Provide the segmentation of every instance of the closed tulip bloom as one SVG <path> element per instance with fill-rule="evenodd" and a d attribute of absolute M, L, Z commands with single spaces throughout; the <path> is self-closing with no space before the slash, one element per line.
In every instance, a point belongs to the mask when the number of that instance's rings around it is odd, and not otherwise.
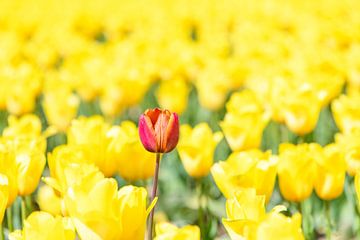
<path fill-rule="evenodd" d="M 161 82 L 157 91 L 157 98 L 159 103 L 162 108 L 167 109 L 168 109 L 179 114 L 183 113 L 187 106 L 189 90 L 189 88 L 185 80 L 180 78 L 176 78 L 176 79 L 165 80 Z M 176 89 L 176 91 L 173 90 Z"/>
<path fill-rule="evenodd" d="M 15 138 L 20 136 L 25 137 L 39 137 L 41 134 L 42 126 L 39 117 L 33 114 L 27 114 L 21 117 L 9 116 L 8 121 L 9 126 L 5 128 L 3 132 L 3 136 Z"/>
<path fill-rule="evenodd" d="M 26 240 L 30 239 L 45 240 L 72 240 L 76 239 L 75 229 L 70 219 L 68 218 L 64 218 L 60 216 L 54 217 L 50 214 L 46 212 L 36 211 L 31 213 L 25 221 L 24 226 L 22 230 L 17 230 L 9 235 L 9 240 Z"/>
<path fill-rule="evenodd" d="M 257 98 L 254 92 L 245 89 L 244 91 L 235 93 L 232 95 L 229 101 L 226 105 L 227 112 L 224 119 L 220 124 L 230 148 L 234 151 L 246 150 L 247 149 L 256 148 L 260 146 L 262 137 L 263 131 L 267 124 L 269 119 L 269 115 L 264 110 L 261 103 Z"/>
<path fill-rule="evenodd" d="M 335 139 L 336 145 L 337 143 L 342 151 L 343 151 L 346 163 L 347 168 L 347 172 L 350 176 L 354 176 L 360 169 L 360 129 L 355 129 L 351 132 L 346 134 L 340 133 L 335 135 Z"/>
<path fill-rule="evenodd" d="M 42 149 L 43 144 L 41 142 L 46 140 L 41 138 L 33 140 L 22 141 L 16 145 L 15 150 L 15 160 L 17 168 L 18 193 L 20 196 L 24 196 L 28 195 L 32 193 L 36 190 L 44 168 L 46 163 L 45 155 Z"/>
<path fill-rule="evenodd" d="M 179 124 L 178 115 L 167 110 L 162 110 L 158 108 L 146 110 L 139 118 L 139 133 L 141 141 L 146 150 L 157 153 L 166 153 L 172 151 L 176 146 L 178 142 L 179 136 Z"/>
<path fill-rule="evenodd" d="M 235 152 L 230 155 L 226 161 L 221 161 L 212 165 L 211 172 L 216 184 L 225 197 L 228 198 L 232 197 L 235 192 L 243 188 L 254 188 L 260 194 L 266 196 L 266 200 L 269 201 L 271 197 L 275 183 L 278 159 L 269 152 L 271 151 L 263 152 L 257 149 L 240 152 Z"/>
<path fill-rule="evenodd" d="M 38 204 L 41 211 L 44 211 L 49 213 L 53 215 L 53 216 L 60 215 L 62 214 L 61 207 L 61 198 L 59 194 L 51 187 L 47 185 L 42 185 L 38 190 L 36 200 Z"/>
<path fill-rule="evenodd" d="M 195 177 L 202 177 L 208 175 L 213 162 L 214 153 L 217 145 L 223 136 L 221 132 L 217 132 L 213 133 L 211 129 L 207 123 L 202 123 L 192 128 L 188 125 L 182 125 L 180 129 L 181 134 L 178 147 L 178 151 L 182 162 L 186 171 L 190 176 Z"/>
<path fill-rule="evenodd" d="M 286 143 L 280 145 L 279 150 L 279 160 L 278 171 L 280 191 L 284 198 L 290 201 L 299 202 L 303 201 L 311 195 L 313 188 L 314 182 L 316 175 L 316 154 L 322 146 L 314 143 L 310 144 L 293 145 Z"/>
<path fill-rule="evenodd" d="M 70 215 L 74 220 L 75 226 L 80 238 L 84 240 L 91 239 L 104 239 L 108 240 L 125 239 L 143 240 L 144 238 L 147 215 L 149 211 L 146 207 L 147 194 L 145 189 L 131 186 L 125 186 L 118 191 L 116 180 L 111 178 L 105 178 L 95 183 L 91 188 L 86 187 L 86 181 L 79 185 L 72 187 L 67 193 L 65 197 L 65 205 Z"/>
<path fill-rule="evenodd" d="M 146 179 L 154 175 L 155 161 L 153 154 L 149 152 L 144 149 L 138 136 L 138 130 L 136 126 L 133 122 L 127 121 L 123 121 L 120 126 L 115 126 L 107 133 L 114 136 L 114 141 L 112 141 L 109 147 L 113 152 L 114 157 L 117 159 L 117 168 L 119 173 L 122 178 L 129 180 L 137 180 Z"/>
<path fill-rule="evenodd" d="M 324 147 L 320 156 L 316 158 L 317 166 L 317 172 L 314 184 L 315 191 L 320 198 L 324 200 L 331 200 L 336 198 L 341 195 L 343 191 L 346 172 L 346 163 L 342 152 L 338 145 L 331 144 Z"/>
<path fill-rule="evenodd" d="M 6 175 L 0 174 L 0 222 L 1 224 L 4 216 L 5 210 L 6 209 L 8 204 L 9 190 L 9 186 L 8 179 Z"/>
<path fill-rule="evenodd" d="M 341 131 L 341 132 L 346 133 L 350 133 L 353 129 L 360 128 L 360 94 L 353 94 L 349 96 L 345 95 L 342 95 L 337 99 L 334 100 L 331 105 L 331 108 L 336 124 Z"/>
<path fill-rule="evenodd" d="M 184 227 L 179 228 L 171 223 L 163 222 L 164 223 L 160 223 L 156 224 L 155 228 L 155 232 L 156 238 L 155 236 L 154 240 L 200 240 L 200 230 L 198 226 L 192 225 L 182 226 Z"/>
<path fill-rule="evenodd" d="M 226 201 L 226 212 L 227 218 L 222 220 L 223 223 L 231 239 L 256 239 L 256 231 L 258 224 L 265 216 L 265 196 L 261 195 L 256 195 L 256 189 L 243 189 L 234 193 L 234 195 Z"/>
<path fill-rule="evenodd" d="M 8 147 L 5 141 L 1 141 L 1 138 L 0 140 L 0 174 L 1 174 L 7 177 L 8 187 L 7 207 L 11 206 L 13 202 L 14 202 L 16 198 L 18 193 L 17 168 L 15 160 L 14 154 Z"/>
<path fill-rule="evenodd" d="M 301 225 L 302 223 L 301 218 L 301 214 L 296 213 L 291 217 L 286 216 L 280 213 L 277 209 L 277 206 L 270 212 L 266 216 L 259 225 L 256 232 L 256 239 L 259 240 L 265 239 L 272 240 L 286 240 L 290 239 L 295 240 L 305 240 L 302 230 Z M 280 207 L 279 206 L 279 210 L 285 210 Z"/>

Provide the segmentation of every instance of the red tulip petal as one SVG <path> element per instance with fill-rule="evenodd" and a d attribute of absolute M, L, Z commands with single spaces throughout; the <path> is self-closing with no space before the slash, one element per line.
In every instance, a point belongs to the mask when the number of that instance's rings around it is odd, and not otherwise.
<path fill-rule="evenodd" d="M 156 136 L 151 119 L 151 118 L 143 114 L 143 115 L 140 116 L 139 121 L 139 133 L 141 141 L 145 149 L 151 152 L 157 152 L 157 147 Z"/>
<path fill-rule="evenodd" d="M 165 136 L 166 140 L 166 147 L 165 152 L 169 152 L 173 150 L 176 146 L 178 142 L 179 138 L 179 123 L 178 116 L 176 113 L 172 113 L 168 123 Z"/>

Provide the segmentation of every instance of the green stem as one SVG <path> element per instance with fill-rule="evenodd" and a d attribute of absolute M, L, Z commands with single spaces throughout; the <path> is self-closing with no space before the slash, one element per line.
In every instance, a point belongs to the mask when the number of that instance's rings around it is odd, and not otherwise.
<path fill-rule="evenodd" d="M 314 231 L 311 217 L 311 203 L 307 202 L 310 199 L 303 201 L 300 203 L 298 203 L 298 208 L 300 213 L 301 211 L 302 219 L 302 228 L 304 233 L 305 239 L 314 239 Z"/>
<path fill-rule="evenodd" d="M 160 157 L 161 159 L 160 153 L 156 153 L 156 164 L 154 178 L 152 192 L 150 203 L 154 200 L 157 194 L 158 178 L 159 171 L 160 165 Z M 147 231 L 147 240 L 152 240 L 153 238 L 153 221 L 155 206 L 154 206 L 150 213 L 149 220 L 148 228 Z"/>
<path fill-rule="evenodd" d="M 200 239 L 204 239 L 204 211 L 202 203 L 203 191 L 201 179 L 197 179 L 196 182 L 197 187 L 198 203 L 198 221 L 200 229 L 200 234 L 201 232 L 202 238 Z"/>
<path fill-rule="evenodd" d="M 9 231 L 10 232 L 12 232 L 14 229 L 13 225 L 12 212 L 12 208 L 11 206 L 7 208 L 6 211 L 7 223 Z"/>
<path fill-rule="evenodd" d="M 24 225 L 26 217 L 26 206 L 25 197 L 21 197 L 21 213 L 22 227 L 24 227 Z"/>
<path fill-rule="evenodd" d="M 331 240 L 332 230 L 331 231 L 332 226 L 331 221 L 330 202 L 328 201 L 324 201 L 325 207 L 325 213 L 327 221 L 326 230 L 326 238 L 327 240 Z"/>
<path fill-rule="evenodd" d="M 1 223 L 0 228 L 1 228 L 0 231 L 0 240 L 4 240 L 4 233 L 3 229 L 4 231 L 3 226 Z"/>

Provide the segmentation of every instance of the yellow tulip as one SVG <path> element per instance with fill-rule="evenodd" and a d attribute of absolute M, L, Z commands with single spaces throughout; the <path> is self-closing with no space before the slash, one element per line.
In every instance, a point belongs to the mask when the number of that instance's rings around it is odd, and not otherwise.
<path fill-rule="evenodd" d="M 331 107 L 333 113 L 334 119 L 341 132 L 346 133 L 350 133 L 353 129 L 360 128 L 360 94 L 354 94 L 349 96 L 345 95 L 341 95 L 338 99 L 336 99 L 332 102 Z"/>
<path fill-rule="evenodd" d="M 283 239 L 290 239 L 303 240 L 304 238 L 301 228 L 301 215 L 297 213 L 291 217 L 287 217 L 279 212 L 286 210 L 285 206 L 276 206 L 268 213 L 265 212 L 265 196 L 261 195 L 256 195 L 256 189 L 246 188 L 236 192 L 233 197 L 226 200 L 226 210 L 227 218 L 222 220 L 223 223 L 231 239 L 236 240 L 244 239 L 251 240 L 257 240 L 268 239 L 272 240 Z"/>
<path fill-rule="evenodd" d="M 303 90 L 302 89 L 294 92 L 290 90 L 288 94 L 281 111 L 284 118 L 285 123 L 290 130 L 295 133 L 299 135 L 304 135 L 311 132 L 315 127 L 317 123 L 321 108 L 321 104 L 317 97 L 313 91 L 307 89 Z"/>
<path fill-rule="evenodd" d="M 3 132 L 3 136 L 14 138 L 21 136 L 24 137 L 39 137 L 41 134 L 42 126 L 39 117 L 33 114 L 27 114 L 21 117 L 9 116 L 8 121 L 9 126 L 5 128 Z"/>
<path fill-rule="evenodd" d="M 344 154 L 347 167 L 347 171 L 350 176 L 354 176 L 360 169 L 360 129 L 355 129 L 351 132 L 346 134 L 336 134 L 335 137 L 335 141 L 339 146 L 342 150 Z"/>
<path fill-rule="evenodd" d="M 62 211 L 61 208 L 61 200 L 60 196 L 56 194 L 55 190 L 51 187 L 47 185 L 43 185 L 38 189 L 37 196 L 37 200 L 36 200 L 39 206 L 41 211 L 47 212 L 53 215 L 53 216 L 60 215 L 61 215 Z"/>
<path fill-rule="evenodd" d="M 10 207 L 15 200 L 17 196 L 18 190 L 17 174 L 17 169 L 15 160 L 14 153 L 10 150 L 5 141 L 1 141 L 4 139 L 0 139 L 0 174 L 4 175 L 7 177 L 8 181 L 8 194 L 7 207 Z"/>
<path fill-rule="evenodd" d="M 231 96 L 230 101 L 226 105 L 227 112 L 224 119 L 220 124 L 230 148 L 234 151 L 246 150 L 247 149 L 256 148 L 260 146 L 263 132 L 264 129 L 268 123 L 269 117 L 267 113 L 265 113 L 261 103 L 253 92 L 249 90 L 244 90 L 244 91 L 235 93 Z"/>
<path fill-rule="evenodd" d="M 200 230 L 198 226 L 193 225 L 189 225 L 179 228 L 171 223 L 163 222 L 164 223 L 160 223 L 156 224 L 155 228 L 155 232 L 156 238 L 155 236 L 154 240 L 200 240 Z"/>
<path fill-rule="evenodd" d="M 315 143 L 309 144 L 292 145 L 292 144 L 285 143 L 280 145 L 279 150 L 279 161 L 278 170 L 279 182 L 280 190 L 284 198 L 290 201 L 299 202 L 304 200 L 310 196 L 312 192 L 315 178 L 316 176 L 316 154 L 321 150 L 321 146 Z"/>
<path fill-rule="evenodd" d="M 18 230 L 12 233 L 10 233 L 9 238 L 11 240 L 30 240 L 34 239 L 41 240 L 71 240 L 76 239 L 75 229 L 69 218 L 64 218 L 60 216 L 54 217 L 50 214 L 45 212 L 39 211 L 31 213 L 25 221 L 23 230 Z"/>
<path fill-rule="evenodd" d="M 98 181 L 90 188 L 87 182 L 84 182 L 80 185 L 75 186 L 69 189 L 65 197 L 65 205 L 70 216 L 74 219 L 74 223 L 80 238 L 81 239 L 104 239 L 108 240 L 115 239 L 136 239 L 140 240 L 144 239 L 147 215 L 149 211 L 146 207 L 147 194 L 145 189 L 131 186 L 125 186 L 118 191 L 116 180 L 108 177 Z"/>
<path fill-rule="evenodd" d="M 95 165 L 91 164 L 86 158 L 86 155 L 80 147 L 64 145 L 61 145 L 54 149 L 53 152 L 48 154 L 48 162 L 50 173 L 50 177 L 43 178 L 43 181 L 56 190 L 62 196 L 67 192 L 68 188 L 72 187 L 72 186 L 81 184 L 84 181 L 88 183 L 92 186 L 96 182 L 104 178 L 104 176 Z"/>
<path fill-rule="evenodd" d="M 112 154 L 113 158 L 117 161 L 117 168 L 120 176 L 128 180 L 137 180 L 151 178 L 154 174 L 155 164 L 155 160 L 153 154 L 145 150 L 140 141 L 139 136 L 138 130 L 136 126 L 133 122 L 127 121 L 123 121 L 120 126 L 115 126 L 110 129 L 108 133 L 108 137 L 112 137 L 112 140 L 109 145 L 109 150 Z"/>
<path fill-rule="evenodd" d="M 314 187 L 317 194 L 321 199 L 327 200 L 331 200 L 340 196 L 343 191 L 344 184 L 346 172 L 346 164 L 344 156 L 340 150 L 339 145 L 331 144 L 324 147 L 323 151 L 317 159 L 316 157 L 317 165 L 317 173 L 315 178 Z"/>
<path fill-rule="evenodd" d="M 242 189 L 242 190 L 235 192 L 233 196 L 226 201 L 226 212 L 227 218 L 222 220 L 223 223 L 231 239 L 256 239 L 256 231 L 258 224 L 265 216 L 265 196 L 261 195 L 256 195 L 256 189 Z"/>
<path fill-rule="evenodd" d="M 42 103 L 43 105 L 45 115 L 47 120 L 49 124 L 56 127 L 60 131 L 66 131 L 72 119 L 76 116 L 78 108 L 80 101 L 78 97 L 69 90 L 61 88 L 57 90 L 47 91 L 44 94 L 44 99 Z"/>
<path fill-rule="evenodd" d="M 68 130 L 67 134 L 68 144 L 73 146 L 77 146 L 83 149 L 86 154 L 86 158 L 88 158 L 90 162 L 94 163 L 106 176 L 113 176 L 117 169 L 117 163 L 115 157 L 111 153 L 111 149 L 109 149 L 109 145 L 114 137 L 111 133 L 108 134 L 110 130 L 110 126 L 105 122 L 103 117 L 99 116 L 93 116 L 91 117 L 80 117 L 72 121 L 71 125 Z"/>
<path fill-rule="evenodd" d="M 276 208 L 269 212 L 259 225 L 256 232 L 257 237 L 256 239 L 260 240 L 264 239 L 273 240 L 286 240 L 290 239 L 295 240 L 303 240 L 305 239 L 302 232 L 301 225 L 301 214 L 295 213 L 292 217 L 288 217 L 284 215 L 277 211 Z"/>
<path fill-rule="evenodd" d="M 36 190 L 44 168 L 46 163 L 45 155 L 42 148 L 45 144 L 41 142 L 46 140 L 39 138 L 34 140 L 26 141 L 21 141 L 16 144 L 15 151 L 15 160 L 17 168 L 18 193 L 20 196 L 24 196 L 28 195 L 32 193 Z"/>
<path fill-rule="evenodd" d="M 170 111 L 178 113 L 180 115 L 185 110 L 187 105 L 188 99 L 189 88 L 185 80 L 180 78 L 176 78 L 176 79 L 167 80 L 161 81 L 161 82 L 158 89 L 156 94 L 158 102 L 161 107 L 162 108 L 170 110 Z"/>
<path fill-rule="evenodd" d="M 196 126 L 192 128 L 188 125 L 182 125 L 180 129 L 180 138 L 178 146 L 178 151 L 181 160 L 187 173 L 191 176 L 196 178 L 200 177 L 207 176 L 213 163 L 214 154 L 217 144 L 222 140 L 223 136 L 221 132 L 217 132 L 213 133 L 211 129 L 207 123 L 201 123 Z"/>
<path fill-rule="evenodd" d="M 262 152 L 256 149 L 240 152 L 235 152 L 230 155 L 226 161 L 222 161 L 214 164 L 211 169 L 211 172 L 216 184 L 219 188 L 226 198 L 230 198 L 238 190 L 244 188 L 254 188 L 260 194 L 266 196 L 266 201 L 269 201 L 271 197 L 275 183 L 278 159 L 274 156 L 272 156 L 270 151 Z"/>
<path fill-rule="evenodd" d="M 8 204 L 9 190 L 9 184 L 8 179 L 6 175 L 0 174 L 0 222 L 1 224 L 4 216 L 5 210 Z"/>

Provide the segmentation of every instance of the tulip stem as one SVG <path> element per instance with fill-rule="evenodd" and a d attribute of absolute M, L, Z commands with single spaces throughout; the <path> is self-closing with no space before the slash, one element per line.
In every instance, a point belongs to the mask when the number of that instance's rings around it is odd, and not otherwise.
<path fill-rule="evenodd" d="M 202 184 L 201 179 L 197 179 L 196 184 L 197 184 L 198 198 L 198 221 L 201 233 L 203 236 L 204 230 L 204 216 L 202 200 L 203 192 Z"/>
<path fill-rule="evenodd" d="M 13 225 L 12 212 L 12 208 L 11 206 L 7 208 L 6 211 L 7 224 L 8 226 L 9 232 L 12 232 L 13 230 Z"/>
<path fill-rule="evenodd" d="M 4 240 L 4 229 L 2 223 L 0 226 L 1 230 L 0 228 L 0 240 Z"/>
<path fill-rule="evenodd" d="M 24 229 L 24 225 L 26 217 L 26 207 L 25 198 L 23 197 L 21 197 L 21 214 L 22 226 Z"/>
<path fill-rule="evenodd" d="M 326 238 L 327 240 L 331 240 L 331 217 L 330 206 L 330 202 L 328 201 L 324 201 L 325 207 L 325 212 L 327 221 L 326 232 Z"/>
<path fill-rule="evenodd" d="M 160 157 L 161 159 L 160 153 L 156 153 L 156 162 L 154 178 L 152 190 L 152 196 L 151 194 L 150 204 L 154 200 L 157 194 L 158 178 L 159 171 L 160 165 Z M 154 215 L 155 205 L 154 208 L 151 210 L 149 218 L 149 222 L 147 232 L 147 238 L 148 240 L 152 240 L 153 234 L 153 219 Z"/>

